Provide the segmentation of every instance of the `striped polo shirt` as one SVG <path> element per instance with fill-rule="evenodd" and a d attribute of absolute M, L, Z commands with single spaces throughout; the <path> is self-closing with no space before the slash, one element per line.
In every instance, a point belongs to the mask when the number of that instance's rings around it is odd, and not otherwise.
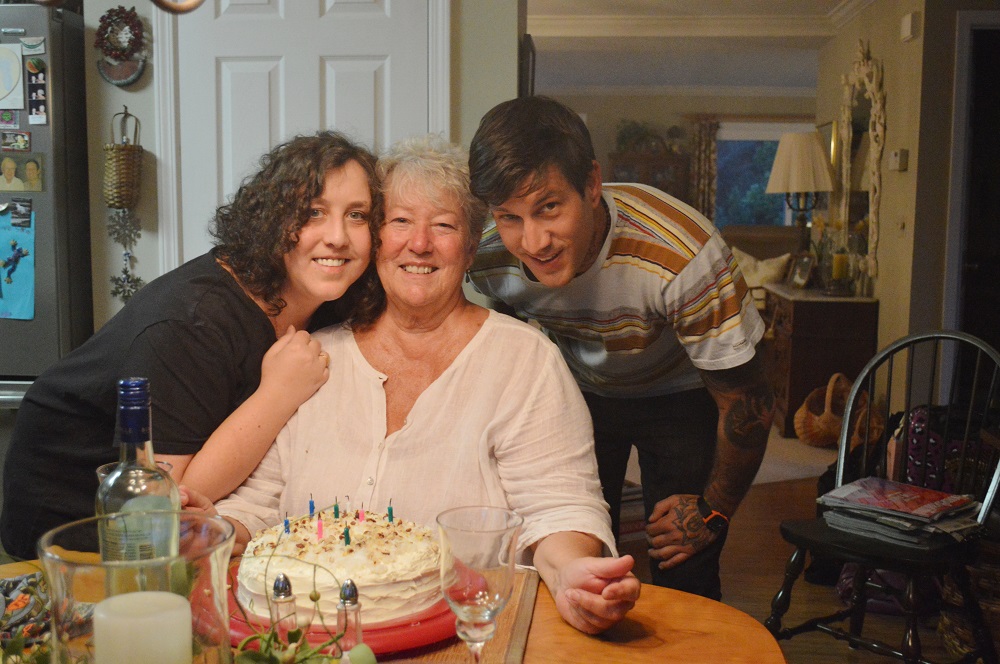
<path fill-rule="evenodd" d="M 549 288 L 528 277 L 519 261 L 504 248 L 494 222 L 488 224 L 469 275 L 475 287 L 486 296 L 505 302 L 524 318 L 536 320 L 559 347 L 583 390 L 610 397 L 659 396 L 702 386 L 697 369 L 716 370 L 731 368 L 749 361 L 765 327 L 753 303 L 748 287 L 731 253 L 712 223 L 690 206 L 654 188 L 636 184 L 604 184 L 603 195 L 611 213 L 612 226 L 598 259 L 589 269 L 561 288 Z"/>

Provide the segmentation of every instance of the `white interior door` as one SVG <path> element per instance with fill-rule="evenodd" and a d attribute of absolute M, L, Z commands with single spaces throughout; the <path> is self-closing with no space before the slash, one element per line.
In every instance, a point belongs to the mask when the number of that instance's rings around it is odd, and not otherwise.
<path fill-rule="evenodd" d="M 215 0 L 175 19 L 176 73 L 177 164 L 179 172 L 176 197 L 178 239 L 173 251 L 164 251 L 163 271 L 201 254 L 211 247 L 206 229 L 216 207 L 229 199 L 245 176 L 255 170 L 258 158 L 273 146 L 297 134 L 336 128 L 377 151 L 401 137 L 435 131 L 446 132 L 447 117 L 433 107 L 441 92 L 432 88 L 448 81 L 436 68 L 442 60 L 442 22 L 447 20 L 447 0 Z M 161 205 L 161 230 L 170 233 L 170 205 Z"/>

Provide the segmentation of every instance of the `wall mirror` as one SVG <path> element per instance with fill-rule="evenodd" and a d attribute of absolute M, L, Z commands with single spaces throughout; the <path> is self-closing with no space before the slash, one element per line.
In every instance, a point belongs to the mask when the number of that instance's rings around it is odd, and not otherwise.
<path fill-rule="evenodd" d="M 840 113 L 837 124 L 839 175 L 836 210 L 842 231 L 839 246 L 864 250 L 865 254 L 859 265 L 862 282 L 868 284 L 877 276 L 877 249 L 879 233 L 879 211 L 881 195 L 881 160 L 884 148 L 885 126 L 885 95 L 883 87 L 883 71 L 881 63 L 872 59 L 867 45 L 859 41 L 857 57 L 849 73 L 842 77 L 843 95 Z"/>

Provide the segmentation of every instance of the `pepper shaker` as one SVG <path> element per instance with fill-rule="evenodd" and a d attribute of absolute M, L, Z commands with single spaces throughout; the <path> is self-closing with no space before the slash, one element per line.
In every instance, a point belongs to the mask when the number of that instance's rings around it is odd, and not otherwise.
<path fill-rule="evenodd" d="M 363 642 L 361 616 L 361 606 L 356 585 L 351 579 L 347 579 L 342 585 L 340 593 L 340 600 L 338 604 L 338 632 L 343 634 L 339 643 L 342 652 L 347 652 L 356 645 Z"/>

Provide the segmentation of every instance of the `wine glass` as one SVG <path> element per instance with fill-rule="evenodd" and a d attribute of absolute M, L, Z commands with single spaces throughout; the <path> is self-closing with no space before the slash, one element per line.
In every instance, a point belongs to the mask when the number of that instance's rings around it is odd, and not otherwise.
<path fill-rule="evenodd" d="M 514 562 L 517 540 L 524 518 L 505 508 L 483 506 L 451 508 L 437 516 L 441 543 L 441 583 L 444 597 L 457 617 L 456 630 L 459 637 L 467 643 L 475 663 L 479 662 L 483 646 L 494 634 L 496 617 L 504 607 L 510 597 L 514 583 Z"/>

